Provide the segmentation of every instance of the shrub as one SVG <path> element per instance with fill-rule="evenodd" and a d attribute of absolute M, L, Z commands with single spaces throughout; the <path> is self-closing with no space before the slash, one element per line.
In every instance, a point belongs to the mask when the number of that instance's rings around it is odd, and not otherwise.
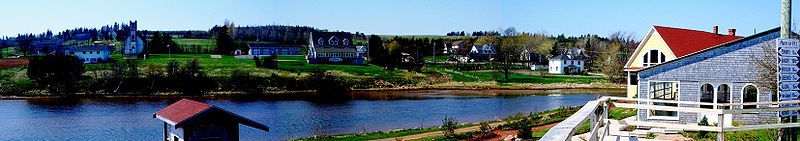
<path fill-rule="evenodd" d="M 81 61 L 76 56 L 56 55 L 49 55 L 41 57 L 32 57 L 28 65 L 27 75 L 30 79 L 35 81 L 39 87 L 43 87 L 49 90 L 49 92 L 56 94 L 74 94 L 77 90 L 76 82 L 82 79 L 82 75 L 85 70 Z"/>
<path fill-rule="evenodd" d="M 445 137 L 450 138 L 454 138 L 455 136 L 455 130 L 457 127 L 458 123 L 455 119 L 451 117 L 445 116 L 445 117 L 442 121 L 443 123 L 441 127 Z"/>
<path fill-rule="evenodd" d="M 276 69 L 278 68 L 278 64 L 277 61 L 278 55 L 274 53 L 269 56 L 270 57 L 264 58 L 262 66 L 263 67 L 265 68 Z"/>
<path fill-rule="evenodd" d="M 353 83 L 347 79 L 343 77 L 330 74 L 325 72 L 319 71 L 314 73 L 306 79 L 306 83 L 308 84 L 317 91 L 317 94 L 328 94 L 321 96 L 330 97 L 334 97 L 343 96 L 347 94 L 347 93 L 353 85 Z"/>
<path fill-rule="evenodd" d="M 706 116 L 703 116 L 703 117 L 699 123 L 697 124 L 700 126 L 709 126 L 708 119 Z M 705 137 L 703 136 L 707 136 L 708 132 L 709 131 L 699 131 L 698 134 L 698 136 Z"/>
<path fill-rule="evenodd" d="M 656 137 L 657 136 L 653 133 L 648 133 L 646 136 L 647 139 L 655 139 Z"/>
<path fill-rule="evenodd" d="M 257 56 L 253 56 L 253 59 L 255 63 L 255 66 L 258 68 L 262 68 L 263 66 L 262 67 L 262 62 L 261 62 L 259 57 Z"/>
<path fill-rule="evenodd" d="M 249 72 L 241 70 L 234 70 L 231 74 L 227 87 L 234 91 L 238 91 L 247 93 L 252 94 L 260 93 L 263 91 L 261 91 L 262 89 L 258 87 L 263 83 L 261 78 L 257 76 L 251 75 Z"/>

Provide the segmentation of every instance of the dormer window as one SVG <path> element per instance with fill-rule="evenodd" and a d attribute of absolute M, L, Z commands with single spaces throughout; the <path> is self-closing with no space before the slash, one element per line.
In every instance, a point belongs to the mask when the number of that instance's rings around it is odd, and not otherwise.
<path fill-rule="evenodd" d="M 339 43 L 338 39 L 334 36 L 335 37 L 331 37 L 328 42 L 329 42 L 329 45 L 333 46 L 337 46 Z"/>
<path fill-rule="evenodd" d="M 342 41 L 344 46 L 349 46 L 349 40 L 347 39 L 343 39 L 343 41 Z"/>
<path fill-rule="evenodd" d="M 643 56 L 643 66 L 646 67 L 647 67 L 659 64 L 665 62 L 666 62 L 666 57 L 663 53 L 658 51 L 659 50 L 651 50 Z"/>
<path fill-rule="evenodd" d="M 321 45 L 324 45 L 324 40 L 321 38 L 318 39 L 318 43 L 321 47 Z"/>

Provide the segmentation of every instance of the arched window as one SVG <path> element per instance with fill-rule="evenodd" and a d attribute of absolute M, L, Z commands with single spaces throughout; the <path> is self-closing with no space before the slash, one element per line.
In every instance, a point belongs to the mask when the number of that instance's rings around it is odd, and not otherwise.
<path fill-rule="evenodd" d="M 719 86 L 718 85 L 717 94 L 717 103 L 719 104 L 730 103 L 730 88 L 727 84 L 723 84 Z M 728 109 L 731 107 L 727 106 L 720 106 L 719 109 Z"/>
<path fill-rule="evenodd" d="M 666 62 L 666 57 L 663 53 L 658 51 L 659 50 L 650 50 L 650 51 L 644 54 L 643 61 L 643 66 L 646 67 L 647 67 L 659 64 L 665 62 Z"/>
<path fill-rule="evenodd" d="M 321 38 L 319 38 L 318 41 L 318 45 L 321 45 L 319 46 L 324 45 L 324 40 Z"/>
<path fill-rule="evenodd" d="M 744 87 L 742 93 L 743 97 L 743 101 L 744 103 L 753 102 L 757 102 L 757 89 L 755 86 L 751 85 L 748 85 Z M 753 109 L 757 107 L 756 105 L 745 105 L 744 104 L 743 109 Z"/>
<path fill-rule="evenodd" d="M 705 84 L 701 86 L 701 93 L 700 102 L 709 103 L 713 103 L 714 96 L 714 87 L 710 84 Z M 711 109 L 714 107 L 710 105 L 702 105 L 699 107 L 704 108 Z"/>
<path fill-rule="evenodd" d="M 342 43 L 343 42 L 342 44 L 345 46 L 349 46 L 349 40 L 347 39 L 343 39 Z"/>

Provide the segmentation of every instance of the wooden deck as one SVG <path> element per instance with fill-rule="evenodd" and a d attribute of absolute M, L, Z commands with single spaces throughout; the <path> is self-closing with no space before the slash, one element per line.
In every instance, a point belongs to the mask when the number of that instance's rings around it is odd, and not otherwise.
<path fill-rule="evenodd" d="M 782 123 L 751 125 L 737 126 L 722 126 L 726 124 L 718 124 L 718 126 L 701 126 L 690 124 L 682 124 L 662 123 L 632 120 L 628 121 L 623 121 L 609 120 L 607 113 L 609 107 L 613 106 L 625 108 L 684 112 L 706 114 L 718 114 L 721 122 L 725 114 L 757 113 L 762 112 L 770 112 L 791 111 L 800 110 L 800 107 L 776 107 L 764 106 L 760 108 L 752 109 L 710 109 L 690 107 L 659 106 L 648 104 L 653 102 L 664 103 L 684 104 L 699 105 L 722 106 L 762 105 L 798 104 L 800 100 L 773 102 L 730 103 L 720 104 L 686 101 L 674 101 L 643 99 L 626 98 L 622 97 L 603 97 L 586 103 L 580 110 L 565 120 L 554 127 L 545 134 L 542 140 L 565 141 L 572 140 L 575 135 L 576 130 L 585 122 L 590 122 L 590 132 L 586 135 L 582 135 L 590 141 L 604 140 L 607 137 L 615 138 L 614 135 L 609 135 L 609 126 L 613 123 L 623 125 L 630 125 L 642 127 L 649 127 L 676 130 L 706 131 L 717 132 L 719 139 L 723 139 L 723 132 L 750 130 L 786 128 L 791 128 L 800 127 L 800 123 Z M 619 103 L 615 101 L 630 101 L 637 104 L 623 103 Z"/>

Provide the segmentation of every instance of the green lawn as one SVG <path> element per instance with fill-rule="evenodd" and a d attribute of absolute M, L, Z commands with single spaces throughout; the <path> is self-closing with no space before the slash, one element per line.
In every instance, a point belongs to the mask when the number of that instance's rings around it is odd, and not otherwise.
<path fill-rule="evenodd" d="M 306 55 L 279 55 L 278 58 L 278 60 L 285 60 L 302 61 L 306 61 L 305 56 Z"/>
<path fill-rule="evenodd" d="M 390 71 L 385 70 L 381 67 L 368 65 L 339 65 L 317 64 L 309 64 L 304 61 L 305 60 L 304 56 L 279 56 L 278 60 L 295 60 L 293 61 L 282 61 L 278 63 L 278 70 L 282 70 L 282 73 L 305 73 L 317 71 L 326 71 L 333 70 L 345 72 L 357 76 L 378 78 L 385 79 L 399 79 L 407 72 L 398 70 Z M 210 54 L 172 54 L 171 58 L 181 63 L 186 62 L 192 59 L 198 59 L 200 65 L 206 73 L 212 76 L 229 76 L 231 72 L 238 69 L 253 72 L 257 74 L 261 73 L 265 74 L 280 73 L 275 71 L 277 70 L 256 68 L 254 60 L 250 59 L 237 59 L 232 56 L 223 56 L 223 58 L 217 59 L 210 58 Z M 142 68 L 148 64 L 155 64 L 163 66 L 166 66 L 170 59 L 169 55 L 165 54 L 152 54 L 146 59 L 142 60 Z M 92 70 L 91 67 L 102 67 L 103 64 L 87 64 L 87 70 Z M 114 58 L 120 58 L 120 55 L 113 55 Z"/>
<path fill-rule="evenodd" d="M 505 81 L 504 79 L 502 82 L 523 83 L 537 83 L 541 84 L 554 83 L 568 83 L 587 84 L 595 82 L 608 82 L 604 77 L 575 76 L 569 75 L 546 75 L 542 76 L 538 75 L 528 75 L 516 73 L 511 73 L 509 76 L 509 80 Z M 457 81 L 473 82 L 480 81 L 495 81 L 502 80 L 504 76 L 500 73 L 492 72 L 482 72 L 466 71 L 462 71 L 461 73 L 472 76 L 478 77 L 480 79 L 471 78 L 467 78 L 460 80 L 456 77 L 452 78 Z"/>
<path fill-rule="evenodd" d="M 437 54 L 435 59 L 433 56 L 427 56 L 423 58 L 426 62 L 433 61 L 439 62 L 443 62 L 448 61 L 446 60 L 454 55 L 450 55 L 442 54 L 441 55 Z"/>
<path fill-rule="evenodd" d="M 614 108 L 609 111 L 609 113 L 610 119 L 619 120 L 636 115 L 637 111 L 636 109 L 626 108 Z"/>
<path fill-rule="evenodd" d="M 17 53 L 16 48 L 17 47 L 9 47 L 5 48 L 0 48 L 0 54 L 1 52 L 3 57 L 4 57 L 8 55 L 9 54 L 16 53 L 18 54 L 20 53 Z"/>
<path fill-rule="evenodd" d="M 175 41 L 181 48 L 184 52 L 212 52 L 216 47 L 216 41 L 213 39 L 190 38 L 174 38 L 173 41 Z"/>
<path fill-rule="evenodd" d="M 141 60 L 134 60 L 139 61 L 143 62 L 139 67 L 145 67 L 149 65 L 156 65 L 162 67 L 166 67 L 167 63 L 172 59 L 177 60 L 180 64 L 184 64 L 192 59 L 198 59 L 199 64 L 208 75 L 213 76 L 229 76 L 231 72 L 238 69 L 252 72 L 258 74 L 262 73 L 265 74 L 271 74 L 275 72 L 264 69 L 259 69 L 255 67 L 254 60 L 250 59 L 237 59 L 232 56 L 223 56 L 223 58 L 215 59 L 210 58 L 210 54 L 171 54 L 171 59 L 169 54 L 150 54 L 147 59 Z M 111 64 L 88 64 L 86 66 L 87 70 L 95 70 L 106 69 Z M 123 61 L 120 54 L 115 54 L 111 56 L 119 61 Z"/>

